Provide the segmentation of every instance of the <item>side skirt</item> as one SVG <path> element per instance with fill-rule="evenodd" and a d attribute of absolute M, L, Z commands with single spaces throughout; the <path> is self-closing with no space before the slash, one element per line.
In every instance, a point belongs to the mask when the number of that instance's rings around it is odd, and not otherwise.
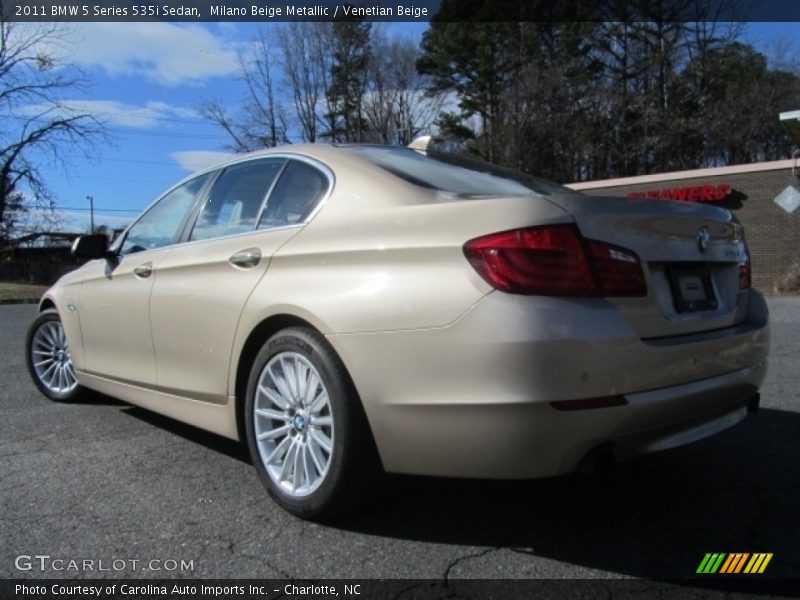
<path fill-rule="evenodd" d="M 211 403 L 174 395 L 160 391 L 144 388 L 81 371 L 76 371 L 80 384 L 88 388 L 119 399 L 129 403 L 234 440 L 239 441 L 236 423 L 235 408 L 235 399 L 228 396 L 226 404 Z"/>

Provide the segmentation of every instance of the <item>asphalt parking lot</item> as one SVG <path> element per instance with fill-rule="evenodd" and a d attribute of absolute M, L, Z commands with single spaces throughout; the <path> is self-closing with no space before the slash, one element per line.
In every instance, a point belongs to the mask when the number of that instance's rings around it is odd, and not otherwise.
<path fill-rule="evenodd" d="M 774 552 L 774 557 L 763 577 L 800 578 L 800 298 L 771 298 L 773 341 L 768 378 L 762 390 L 762 410 L 727 432 L 691 446 L 626 463 L 601 476 L 583 475 L 519 483 L 476 482 L 404 477 L 392 479 L 380 503 L 365 512 L 326 526 L 303 522 L 283 512 L 269 500 L 240 445 L 108 398 L 80 404 L 54 404 L 39 394 L 28 379 L 23 356 L 24 331 L 37 310 L 31 305 L 0 306 L 0 477 L 0 577 L 83 576 L 309 578 L 628 578 L 664 579 L 692 577 L 706 552 Z M 109 572 L 83 573 L 16 569 L 15 557 L 35 554 L 67 559 L 126 560 L 126 568 Z M 152 559 L 192 561 L 192 568 L 173 571 L 142 569 Z"/>

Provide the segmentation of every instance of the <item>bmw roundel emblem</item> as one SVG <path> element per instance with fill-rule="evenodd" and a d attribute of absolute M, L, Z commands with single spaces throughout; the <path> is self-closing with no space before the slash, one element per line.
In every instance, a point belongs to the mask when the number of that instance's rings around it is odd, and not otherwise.
<path fill-rule="evenodd" d="M 697 233 L 696 239 L 698 248 L 701 253 L 706 251 L 708 247 L 711 237 L 709 230 L 706 226 L 702 226 Z"/>

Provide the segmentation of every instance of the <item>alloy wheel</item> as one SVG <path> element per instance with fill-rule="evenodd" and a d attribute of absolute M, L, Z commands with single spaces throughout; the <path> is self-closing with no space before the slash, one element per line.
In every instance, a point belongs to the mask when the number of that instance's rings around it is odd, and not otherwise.
<path fill-rule="evenodd" d="M 328 392 L 318 370 L 306 357 L 294 352 L 281 352 L 270 359 L 259 376 L 255 397 L 253 412 L 255 438 L 261 460 L 269 477 L 284 493 L 296 498 L 307 496 L 320 487 L 329 471 L 333 455 L 334 439 L 334 424 Z"/>
<path fill-rule="evenodd" d="M 31 355 L 31 362 L 38 381 L 50 392 L 57 395 L 69 394 L 77 387 L 78 382 L 73 369 L 69 347 L 67 343 L 63 327 L 59 321 L 50 320 L 42 323 L 34 333 L 30 349 Z"/>

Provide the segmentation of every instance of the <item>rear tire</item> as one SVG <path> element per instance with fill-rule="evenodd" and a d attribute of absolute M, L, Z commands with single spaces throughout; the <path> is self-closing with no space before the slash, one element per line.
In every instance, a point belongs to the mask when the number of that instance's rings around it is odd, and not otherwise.
<path fill-rule="evenodd" d="M 86 395 L 87 390 L 79 384 L 73 367 L 69 348 L 59 314 L 55 309 L 42 311 L 30 325 L 26 339 L 26 364 L 33 382 L 43 395 L 54 401 L 67 402 L 78 400 Z"/>
<path fill-rule="evenodd" d="M 293 327 L 282 330 L 270 338 L 256 357 L 249 377 L 245 407 L 245 423 L 248 444 L 252 460 L 261 480 L 274 500 L 290 513 L 304 519 L 321 520 L 352 510 L 374 494 L 381 472 L 373 440 L 360 402 L 342 362 L 322 335 L 310 328 Z"/>

